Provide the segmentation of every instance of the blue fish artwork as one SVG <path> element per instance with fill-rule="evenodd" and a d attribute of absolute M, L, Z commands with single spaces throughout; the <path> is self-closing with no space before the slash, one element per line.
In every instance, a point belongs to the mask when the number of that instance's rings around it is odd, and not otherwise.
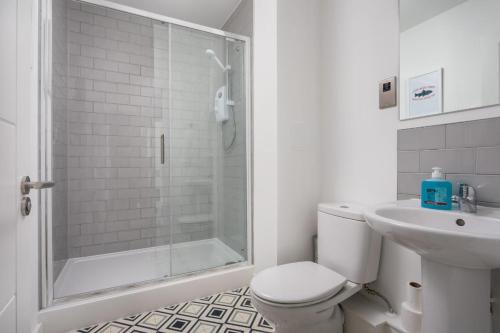
<path fill-rule="evenodd" d="M 433 90 L 427 90 L 423 89 L 421 92 L 417 93 L 415 93 L 415 97 L 421 97 L 419 98 L 427 96 L 433 93 Z"/>

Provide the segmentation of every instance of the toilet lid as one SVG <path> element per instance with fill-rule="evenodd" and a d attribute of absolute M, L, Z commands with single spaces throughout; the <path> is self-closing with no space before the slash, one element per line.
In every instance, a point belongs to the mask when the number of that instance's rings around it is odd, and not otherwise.
<path fill-rule="evenodd" d="M 346 278 L 332 270 L 312 262 L 298 262 L 269 268 L 261 272 L 254 277 L 251 283 L 251 290 L 257 296 L 270 302 L 290 304 L 304 303 L 313 301 L 337 294 L 347 282 Z"/>

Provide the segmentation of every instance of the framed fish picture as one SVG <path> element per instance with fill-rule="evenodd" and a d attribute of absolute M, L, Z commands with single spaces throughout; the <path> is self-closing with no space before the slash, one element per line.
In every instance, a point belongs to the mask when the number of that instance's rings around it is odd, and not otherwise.
<path fill-rule="evenodd" d="M 410 118 L 420 117 L 430 115 L 438 114 L 443 112 L 443 92 L 442 88 L 443 74 L 443 70 L 442 68 L 435 71 L 414 77 L 408 80 L 408 112 Z"/>

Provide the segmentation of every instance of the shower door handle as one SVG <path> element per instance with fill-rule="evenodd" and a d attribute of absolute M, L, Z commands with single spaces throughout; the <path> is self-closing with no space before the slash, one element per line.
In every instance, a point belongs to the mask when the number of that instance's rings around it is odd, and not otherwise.
<path fill-rule="evenodd" d="M 30 177 L 26 176 L 22 178 L 21 185 L 21 193 L 24 195 L 29 194 L 31 189 L 42 189 L 51 188 L 55 186 L 55 182 L 31 182 Z"/>
<path fill-rule="evenodd" d="M 160 138 L 160 160 L 161 164 L 165 164 L 165 136 L 163 133 Z"/>

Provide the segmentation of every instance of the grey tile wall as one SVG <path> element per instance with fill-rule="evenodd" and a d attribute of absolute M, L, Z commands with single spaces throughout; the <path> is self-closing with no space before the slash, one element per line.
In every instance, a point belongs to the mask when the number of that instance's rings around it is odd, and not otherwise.
<path fill-rule="evenodd" d="M 423 179 L 429 178 L 432 167 L 438 166 L 443 168 L 447 178 L 453 183 L 455 193 L 458 183 L 465 182 L 477 188 L 479 200 L 481 204 L 492 206 L 500 206 L 500 118 L 481 120 L 401 130 L 398 131 L 398 198 L 420 197 L 420 184 Z"/>
<path fill-rule="evenodd" d="M 222 84 L 223 76 L 204 52 L 208 47 L 222 55 L 223 39 L 173 25 L 170 37 L 168 26 L 153 20 L 97 6 L 66 0 L 59 0 L 67 5 L 66 21 L 57 26 L 66 39 L 57 38 L 67 55 L 67 62 L 61 57 L 61 80 L 56 81 L 64 87 L 61 93 L 60 113 L 54 126 L 57 135 L 54 140 L 57 162 L 55 168 L 61 169 L 58 180 L 60 191 L 54 193 L 58 207 L 54 209 L 61 214 L 54 234 L 62 236 L 55 240 L 60 259 L 108 253 L 216 237 L 214 209 L 214 161 L 217 151 L 217 126 L 212 112 L 215 89 Z M 159 136 L 165 134 L 167 162 L 161 165 L 159 157 Z M 169 78 L 173 86 L 169 90 Z"/>
<path fill-rule="evenodd" d="M 233 108 L 236 126 L 236 137 L 233 146 L 229 149 L 220 149 L 220 176 L 219 193 L 223 198 L 219 203 L 218 232 L 218 237 L 234 250 L 246 257 L 247 253 L 246 209 L 246 127 L 245 110 L 244 61 L 243 55 L 244 46 L 237 42 L 230 42 L 228 46 L 228 58 L 233 70 L 231 84 L 232 97 L 236 104 Z M 243 0 L 224 26 L 223 30 L 247 36 L 253 36 L 253 0 Z M 231 140 L 233 127 L 224 126 L 223 131 L 220 135 L 220 140 L 227 142 Z"/>
<path fill-rule="evenodd" d="M 68 119 L 67 114 L 67 71 L 68 66 L 67 55 L 67 7 L 66 0 L 54 0 L 52 4 L 53 10 L 52 20 L 54 29 L 53 30 L 52 57 L 53 64 L 52 69 L 52 122 L 53 157 L 52 161 L 53 165 L 53 173 L 52 177 L 56 184 L 53 190 L 53 197 L 57 199 L 52 201 L 52 230 L 53 246 L 54 268 L 54 279 L 56 279 L 60 271 L 68 258 L 68 244 L 67 240 L 68 226 L 67 222 L 68 200 L 68 138 L 67 123 Z"/>
<path fill-rule="evenodd" d="M 223 126 L 220 135 L 220 171 L 221 175 L 220 180 L 219 189 L 222 200 L 220 200 L 220 215 L 218 220 L 219 226 L 218 230 L 220 239 L 222 240 L 233 249 L 244 256 L 246 256 L 246 168 L 246 146 L 245 91 L 244 80 L 232 79 L 231 84 L 232 98 L 235 102 L 230 118 L 234 117 L 234 124 L 231 119 L 228 124 Z M 233 70 L 232 72 L 233 78 L 244 77 L 244 66 L 242 52 L 244 52 L 243 45 L 238 42 L 228 44 L 229 52 L 229 60 Z M 229 147 L 233 137 L 235 136 L 234 143 Z"/>

